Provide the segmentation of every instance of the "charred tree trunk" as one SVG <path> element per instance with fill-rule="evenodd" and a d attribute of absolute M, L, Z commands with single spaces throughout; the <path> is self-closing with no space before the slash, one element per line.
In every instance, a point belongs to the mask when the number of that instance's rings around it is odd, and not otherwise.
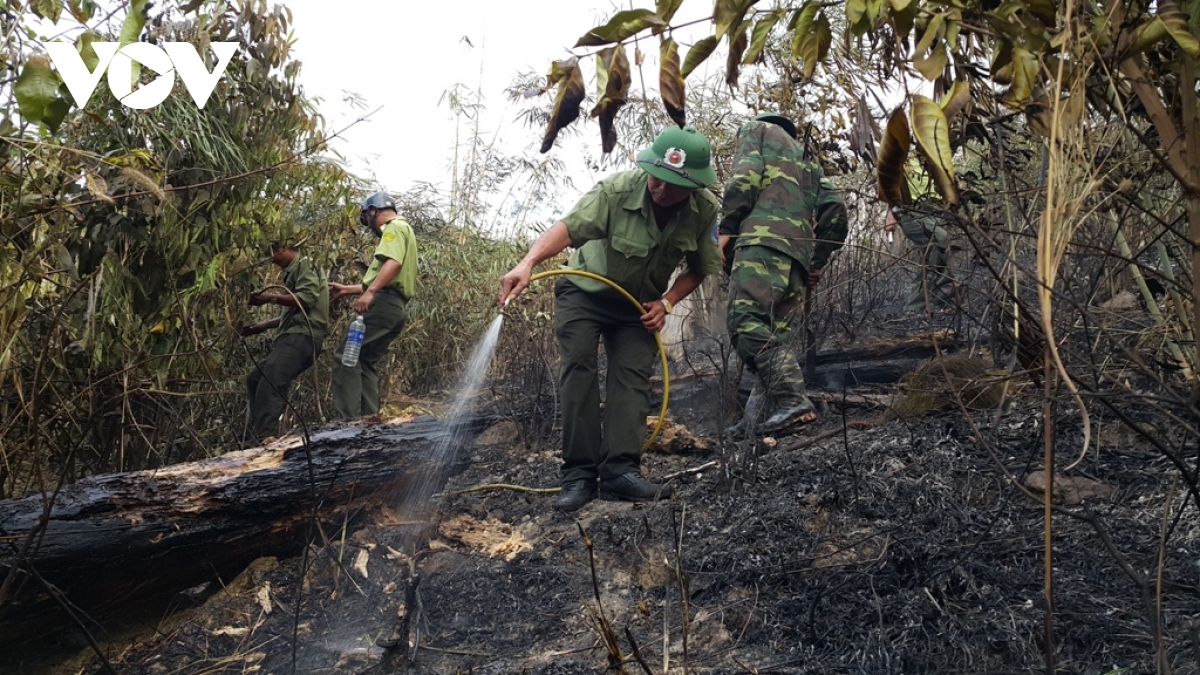
<path fill-rule="evenodd" d="M 426 479 L 431 471 L 446 472 L 466 459 L 462 444 L 472 441 L 485 424 L 479 419 L 452 428 L 430 417 L 399 426 L 337 428 L 315 434 L 306 448 L 299 439 L 157 470 L 95 476 L 65 487 L 60 492 L 0 502 L 0 577 L 9 591 L 0 601 L 0 644 L 15 642 L 70 626 L 64 604 L 93 617 L 151 598 L 183 590 L 213 579 L 229 579 L 257 557 L 288 555 L 300 550 L 312 519 L 338 521 L 368 506 L 397 500 L 410 483 Z"/>

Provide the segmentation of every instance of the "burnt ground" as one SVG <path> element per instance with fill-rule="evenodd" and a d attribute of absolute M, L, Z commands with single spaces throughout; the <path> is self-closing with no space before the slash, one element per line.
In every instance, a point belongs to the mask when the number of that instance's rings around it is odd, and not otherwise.
<path fill-rule="evenodd" d="M 737 444 L 717 438 L 716 430 L 733 412 L 730 378 L 690 365 L 671 389 L 674 447 L 647 452 L 643 470 L 655 480 L 671 477 L 675 498 L 651 505 L 595 501 L 573 515 L 556 514 L 549 505 L 558 475 L 557 438 L 540 413 L 541 433 L 530 432 L 530 415 L 493 402 L 508 419 L 495 424 L 470 448 L 471 464 L 451 477 L 427 518 L 393 504 L 364 507 L 358 520 L 312 528 L 305 555 L 283 560 L 261 559 L 223 588 L 212 582 L 171 599 L 171 605 L 89 625 L 106 657 L 105 665 L 75 633 L 0 660 L 0 673 L 159 675 L 437 673 L 561 675 L 576 673 L 996 673 L 1048 672 L 1043 507 L 1036 486 L 1043 455 L 1043 410 L 1036 386 L 1018 381 L 1004 413 L 925 404 L 901 420 L 880 405 L 896 390 L 894 372 L 930 359 L 925 352 L 865 364 L 824 357 L 817 395 L 821 419 L 798 434 Z M 1093 411 L 1095 445 L 1082 464 L 1065 470 L 1082 448 L 1079 415 L 1066 403 L 1053 412 L 1058 471 L 1053 528 L 1053 673 L 1200 674 L 1200 519 L 1174 465 L 1100 408 Z M 860 340 L 973 328 L 958 315 L 934 320 L 866 312 L 857 304 L 840 325 Z M 545 382 L 519 392 L 521 399 L 553 397 Z M 1196 472 L 1196 451 L 1183 442 L 1186 471 Z M 840 350 L 830 337 L 821 355 Z"/>
<path fill-rule="evenodd" d="M 643 468 L 651 477 L 675 476 L 676 498 L 653 505 L 594 501 L 572 517 L 549 509 L 550 495 L 525 491 L 557 485 L 557 452 L 549 446 L 524 447 L 513 421 L 500 422 L 478 439 L 468 468 L 451 478 L 437 504 L 436 531 L 411 523 L 391 508 L 371 507 L 357 526 L 314 532 L 307 555 L 287 560 L 262 559 L 235 581 L 183 613 L 139 619 L 148 632 L 126 645 L 105 644 L 112 672 L 132 675 L 176 673 L 508 673 L 553 674 L 614 672 L 618 651 L 626 673 L 1044 673 L 1043 507 L 1020 487 L 1042 462 L 1040 408 L 1020 402 L 997 421 L 995 412 L 934 411 L 918 419 L 888 421 L 865 397 L 824 396 L 821 420 L 798 435 L 732 445 L 713 438 L 712 401 L 722 395 L 713 382 L 696 379 L 676 385 L 675 420 L 700 435 L 699 444 L 682 437 L 673 452 L 648 452 Z M 1065 476 L 1095 480 L 1089 493 L 1064 495 L 1054 520 L 1055 673 L 1200 673 L 1200 521 L 1190 509 L 1175 525 L 1163 565 L 1164 591 L 1156 597 L 1157 555 L 1173 470 L 1119 426 L 1100 420 L 1097 453 Z M 1060 453 L 1078 451 L 1077 420 L 1063 410 L 1058 419 Z M 54 672 L 101 673 L 105 666 L 86 653 Z M 404 614 L 415 649 L 381 649 L 402 622 Z M 1163 667 L 1156 669 L 1155 603 L 1161 603 Z"/>

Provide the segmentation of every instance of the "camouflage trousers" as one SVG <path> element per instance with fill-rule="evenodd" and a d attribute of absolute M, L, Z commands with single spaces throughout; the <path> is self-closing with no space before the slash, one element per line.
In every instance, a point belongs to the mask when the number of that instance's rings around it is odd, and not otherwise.
<path fill-rule="evenodd" d="M 764 246 L 744 246 L 736 249 L 733 261 L 728 292 L 727 327 L 735 350 L 748 369 L 757 376 L 768 394 L 781 400 L 795 400 L 804 396 L 805 387 L 802 368 L 791 343 L 795 318 L 801 312 L 808 274 L 801 264 L 785 254 Z"/>
<path fill-rule="evenodd" d="M 948 264 L 948 256 L 949 236 L 947 230 L 939 224 L 939 217 L 927 214 L 906 214 L 898 220 L 901 229 L 910 242 L 921 249 L 919 265 L 919 274 L 915 287 L 906 299 L 905 312 L 919 312 L 931 309 L 944 295 L 953 289 L 953 281 Z"/>

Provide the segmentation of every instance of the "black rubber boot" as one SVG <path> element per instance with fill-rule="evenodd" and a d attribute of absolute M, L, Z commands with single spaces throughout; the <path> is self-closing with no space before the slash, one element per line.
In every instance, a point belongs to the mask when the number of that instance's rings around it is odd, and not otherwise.
<path fill-rule="evenodd" d="M 630 472 L 614 478 L 605 479 L 600 482 L 600 497 L 605 500 L 618 501 L 654 501 L 669 498 L 673 492 L 669 486 L 661 485 L 649 481 L 636 472 Z"/>
<path fill-rule="evenodd" d="M 762 425 L 762 434 L 776 434 L 795 426 L 811 423 L 816 419 L 802 420 L 805 416 L 815 412 L 815 407 L 805 394 L 797 398 L 791 398 L 781 402 L 780 406 Z"/>
<path fill-rule="evenodd" d="M 577 510 L 597 497 L 597 486 L 595 480 L 586 479 L 564 482 L 561 492 L 553 502 L 553 507 L 559 511 L 572 512 Z"/>
<path fill-rule="evenodd" d="M 743 439 L 751 436 L 758 430 L 765 407 L 766 398 L 765 391 L 760 382 L 756 382 L 747 400 L 742 418 L 736 423 L 725 429 L 726 434 L 735 439 Z"/>

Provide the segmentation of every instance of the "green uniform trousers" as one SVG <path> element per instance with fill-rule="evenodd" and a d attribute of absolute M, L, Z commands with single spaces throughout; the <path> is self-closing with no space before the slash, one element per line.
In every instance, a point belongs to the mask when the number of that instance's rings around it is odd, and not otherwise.
<path fill-rule="evenodd" d="M 309 334 L 289 333 L 277 336 L 268 355 L 252 369 L 247 379 L 247 386 L 250 409 L 250 432 L 259 439 L 277 435 L 279 418 L 285 408 L 288 392 L 293 380 L 312 365 L 321 347 Z"/>
<path fill-rule="evenodd" d="M 396 292 L 386 290 L 377 294 L 368 312 L 364 315 L 365 333 L 358 364 L 353 367 L 347 367 L 342 364 L 343 343 L 337 350 L 332 376 L 334 414 L 343 419 L 351 419 L 363 416 L 378 414 L 380 409 L 379 376 L 376 365 L 385 355 L 390 344 L 402 331 L 406 321 L 406 301 Z"/>
<path fill-rule="evenodd" d="M 650 403 L 650 383 L 657 347 L 654 337 L 639 320 L 641 315 L 627 299 L 585 292 L 565 279 L 556 284 L 556 331 L 562 362 L 560 385 L 563 432 L 563 483 L 584 479 L 608 479 L 639 470 L 642 446 L 647 436 L 646 421 Z M 602 339 L 607 357 L 606 393 L 603 413 L 599 394 L 598 347 Z"/>
<path fill-rule="evenodd" d="M 948 266 L 948 232 L 940 225 L 938 216 L 923 214 L 905 214 L 897 220 L 904 234 L 913 244 L 921 249 L 919 276 L 915 287 L 906 300 L 905 312 L 923 312 L 931 303 L 941 299 L 941 295 L 953 286 Z"/>
<path fill-rule="evenodd" d="M 748 369 L 759 378 L 767 393 L 782 400 L 794 400 L 804 396 L 805 386 L 802 367 L 791 345 L 794 320 L 801 310 L 806 289 L 807 273 L 804 266 L 787 255 L 765 246 L 743 246 L 736 249 L 730 274 L 726 322 L 729 334 L 735 350 Z"/>

